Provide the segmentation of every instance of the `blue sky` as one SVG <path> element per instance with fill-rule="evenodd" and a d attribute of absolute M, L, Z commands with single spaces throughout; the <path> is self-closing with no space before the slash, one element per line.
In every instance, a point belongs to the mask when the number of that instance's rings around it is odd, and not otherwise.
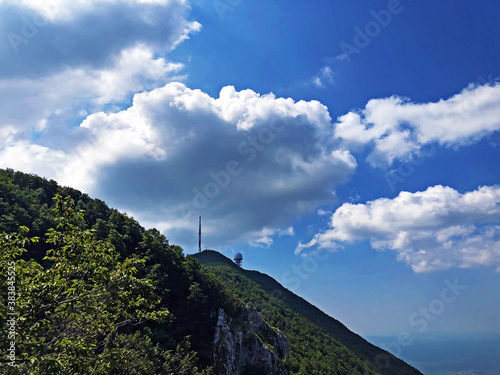
<path fill-rule="evenodd" d="M 241 250 L 245 267 L 265 272 L 362 335 L 390 335 L 401 349 L 413 338 L 443 334 L 476 335 L 500 334 L 500 82 L 500 25 L 500 6 L 497 1 L 432 0 L 368 1 L 237 0 L 203 1 L 148 0 L 0 1 L 0 166 L 38 174 L 80 189 L 135 217 L 146 227 L 156 227 L 188 253 L 197 252 L 197 217 L 203 215 L 203 248 L 217 249 L 229 257 Z"/>

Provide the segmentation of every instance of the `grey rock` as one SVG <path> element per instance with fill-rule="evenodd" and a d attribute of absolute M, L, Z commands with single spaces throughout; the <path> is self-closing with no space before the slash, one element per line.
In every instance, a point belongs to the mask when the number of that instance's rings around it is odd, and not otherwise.
<path fill-rule="evenodd" d="M 268 325 L 263 319 L 259 312 L 250 305 L 240 308 L 238 319 L 231 319 L 223 309 L 219 309 L 214 339 L 214 369 L 216 375 L 245 375 L 249 374 L 276 375 L 287 375 L 288 373 L 283 363 L 289 356 L 289 347 L 287 339 L 282 333 Z"/>

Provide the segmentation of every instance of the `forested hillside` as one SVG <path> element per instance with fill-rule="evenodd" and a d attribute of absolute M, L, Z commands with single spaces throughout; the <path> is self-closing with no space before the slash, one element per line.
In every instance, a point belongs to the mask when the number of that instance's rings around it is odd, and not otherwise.
<path fill-rule="evenodd" d="M 268 275 L 255 271 L 245 270 L 237 266 L 230 260 L 218 252 L 207 250 L 194 255 L 202 264 L 211 270 L 226 287 L 240 299 L 245 302 L 249 302 L 261 312 L 265 320 L 273 326 L 281 330 L 288 339 L 292 348 L 290 356 L 290 367 L 293 373 L 306 374 L 350 374 L 355 369 L 363 374 L 369 374 L 367 368 L 371 368 L 383 374 L 400 375 L 420 374 L 420 372 L 390 354 L 371 344 L 359 336 L 350 331 L 341 323 L 325 314 L 317 308 L 285 288 Z"/>
<path fill-rule="evenodd" d="M 0 170 L 0 264 L 1 374 L 216 374 L 228 372 L 218 366 L 224 353 L 216 347 L 214 337 L 227 328 L 243 335 L 243 342 L 273 356 L 274 366 L 280 373 L 301 374 L 419 374 L 419 372 L 392 357 L 388 368 L 376 365 L 374 356 L 384 352 L 356 337 L 340 324 L 289 292 L 264 274 L 236 269 L 231 261 L 217 253 L 201 258 L 204 266 L 194 257 L 185 255 L 180 247 L 170 244 L 167 238 L 155 229 L 145 229 L 133 219 L 74 189 L 61 187 L 54 181 L 10 170 Z M 242 364 L 240 374 L 266 374 L 262 363 L 257 361 Z M 281 353 L 273 345 L 280 336 L 284 334 Z M 267 324 L 260 322 L 257 328 L 254 323 L 260 319 L 259 311 Z"/>
<path fill-rule="evenodd" d="M 2 373 L 69 374 L 186 374 L 211 373 L 213 330 L 216 318 L 209 313 L 222 306 L 229 311 L 234 302 L 214 278 L 203 271 L 195 259 L 185 257 L 180 247 L 169 244 L 168 240 L 155 229 L 146 230 L 133 219 L 74 189 L 59 187 L 56 182 L 8 170 L 0 170 L 0 232 L 11 233 L 2 235 L 0 257 L 2 296 L 0 300 Z M 7 286 L 8 263 L 15 261 L 15 281 L 16 297 L 15 354 L 17 367 L 10 367 L 7 355 L 11 340 L 7 340 Z"/>

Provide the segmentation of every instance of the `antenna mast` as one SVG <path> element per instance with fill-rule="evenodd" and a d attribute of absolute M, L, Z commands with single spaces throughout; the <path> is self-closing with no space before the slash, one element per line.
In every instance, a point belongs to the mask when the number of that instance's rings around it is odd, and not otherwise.
<path fill-rule="evenodd" d="M 201 216 L 199 216 L 199 251 L 201 254 Z"/>

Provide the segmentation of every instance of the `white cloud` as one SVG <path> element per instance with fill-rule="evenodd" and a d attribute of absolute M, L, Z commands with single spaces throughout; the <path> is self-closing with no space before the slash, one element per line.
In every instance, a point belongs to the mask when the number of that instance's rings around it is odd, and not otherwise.
<path fill-rule="evenodd" d="M 138 0 L 64 1 L 58 0 L 36 1 L 26 0 L 22 1 L 0 1 L 0 22 L 5 38 L 0 39 L 0 79 L 35 79 L 52 76 L 66 70 L 75 70 L 80 68 L 86 70 L 106 70 L 121 53 L 140 45 L 145 46 L 154 52 L 156 58 L 163 56 L 192 34 L 200 30 L 201 26 L 198 22 L 187 20 L 189 5 L 187 1 L 173 0 Z M 110 35 L 110 30 L 117 30 Z"/>
<path fill-rule="evenodd" d="M 107 105 L 126 101 L 131 94 L 162 85 L 171 80 L 181 78 L 175 74 L 184 66 L 168 62 L 163 58 L 155 58 L 151 49 L 143 45 L 139 45 L 123 51 L 115 59 L 113 65 L 104 69 L 78 68 L 68 69 L 60 73 L 37 79 L 24 79 L 0 80 L 0 96 L 3 100 L 0 104 L 0 129 L 6 127 L 10 129 L 15 125 L 16 133 L 22 135 L 23 131 L 50 131 L 51 126 L 60 131 L 56 123 L 64 124 L 87 113 L 96 111 Z"/>
<path fill-rule="evenodd" d="M 482 265 L 495 266 L 500 272 L 500 186 L 481 187 L 474 191 L 463 194 L 449 187 L 433 186 L 422 192 L 402 192 L 394 199 L 382 198 L 362 204 L 344 203 L 331 217 L 330 229 L 317 235 L 307 244 L 300 243 L 296 249 L 296 254 L 304 252 L 308 249 L 329 248 L 337 249 L 343 244 L 358 241 L 369 240 L 373 249 L 397 251 L 399 259 L 410 265 L 415 272 L 426 272 L 457 267 L 466 268 Z"/>
<path fill-rule="evenodd" d="M 250 241 L 250 245 L 255 246 L 264 247 L 268 247 L 273 243 L 273 239 L 272 238 L 276 233 L 277 231 L 270 228 L 262 228 L 261 230 L 256 233 L 257 234 L 250 236 L 256 238 Z"/>
<path fill-rule="evenodd" d="M 320 69 L 319 73 L 312 78 L 312 82 L 316 87 L 321 88 L 325 87 L 326 85 L 330 85 L 334 84 L 334 76 L 333 71 L 330 66 L 326 65 Z"/>
<path fill-rule="evenodd" d="M 331 211 L 327 211 L 321 208 L 320 207 L 317 211 L 317 215 L 322 216 L 326 216 L 332 214 L 332 212 Z"/>
<path fill-rule="evenodd" d="M 250 90 L 237 91 L 231 86 L 222 89 L 218 98 L 213 98 L 201 91 L 187 88 L 183 83 L 174 82 L 153 90 L 135 94 L 131 108 L 114 113 L 95 113 L 87 117 L 71 135 L 74 139 L 77 134 L 85 139 L 60 155 L 61 150 L 47 149 L 46 156 L 50 157 L 51 169 L 47 170 L 31 162 L 32 158 L 20 159 L 6 158 L 7 148 L 0 152 L 1 165 L 42 174 L 107 199 L 112 196 L 112 203 L 135 215 L 139 219 L 144 218 L 169 230 L 170 237 L 181 243 L 191 236 L 192 221 L 201 213 L 204 217 L 204 231 L 206 238 L 220 245 L 237 240 L 268 246 L 275 236 L 294 234 L 289 222 L 298 216 L 313 212 L 321 204 L 331 201 L 335 186 L 346 181 L 356 167 L 356 161 L 348 151 L 341 149 L 332 141 L 331 120 L 326 107 L 315 101 L 306 102 L 276 97 L 272 94 L 261 95 Z M 12 145 L 21 151 L 21 143 Z"/>
<path fill-rule="evenodd" d="M 27 173 L 34 173 L 44 176 L 58 177 L 59 173 L 58 168 L 66 163 L 66 153 L 59 151 L 50 149 L 39 145 L 33 144 L 23 140 L 4 147 L 0 152 L 0 163 L 1 167 L 8 167 L 21 170 Z"/>
<path fill-rule="evenodd" d="M 174 3 L 185 4 L 187 1 L 179 0 L 46 0 L 42 1 L 38 0 L 0 0 L 0 4 L 6 4 L 25 7 L 42 14 L 50 20 L 67 20 L 83 13 L 88 13 L 94 11 L 99 7 L 104 5 L 156 5 L 163 6 Z"/>
<path fill-rule="evenodd" d="M 291 237 L 295 236 L 295 232 L 293 226 L 288 227 L 283 229 L 278 229 L 280 230 L 265 227 L 260 230 L 253 233 L 249 236 L 252 238 L 249 242 L 250 246 L 267 247 L 272 245 L 274 241 L 272 237 L 279 236 L 277 237 L 287 236 L 291 236 Z"/>
<path fill-rule="evenodd" d="M 353 149 L 368 145 L 373 148 L 367 160 L 372 164 L 392 163 L 395 158 L 407 159 L 411 157 L 412 153 L 419 152 L 423 145 L 435 142 L 446 147 L 467 145 L 476 142 L 489 133 L 500 130 L 500 83 L 477 86 L 471 85 L 459 93 L 445 100 L 429 103 L 414 103 L 404 98 L 395 96 L 383 99 L 373 99 L 368 102 L 365 108 L 360 111 L 348 113 L 338 118 L 335 131 L 335 136 L 341 138 L 349 148 Z"/>
<path fill-rule="evenodd" d="M 0 127 L 0 149 L 10 145 L 14 142 L 15 137 L 19 132 L 20 131 L 13 126 L 6 125 L 8 126 L 6 126 Z"/>
<path fill-rule="evenodd" d="M 85 190 L 92 190 L 99 175 L 100 168 L 107 165 L 112 165 L 118 161 L 131 160 L 140 160 L 144 158 L 149 158 L 153 160 L 162 160 L 165 156 L 165 151 L 159 139 L 160 133 L 150 121 L 142 114 L 140 109 L 131 108 L 131 109 L 114 114 L 97 113 L 90 116 L 81 124 L 81 128 L 88 129 L 90 142 L 82 142 L 76 146 L 75 151 L 66 162 L 59 177 L 61 183 L 80 187 Z"/>
<path fill-rule="evenodd" d="M 280 236 L 291 236 L 291 237 L 295 236 L 294 226 L 290 226 L 289 227 L 279 231 L 278 234 Z"/>
<path fill-rule="evenodd" d="M 22 35 L 26 19 L 30 22 L 36 19 L 36 29 L 16 47 L 6 39 L 0 42 L 0 95 L 3 99 L 0 106 L 0 166 L 39 174 L 99 196 L 150 224 L 161 227 L 180 243 L 190 238 L 191 214 L 202 210 L 207 219 L 204 225 L 205 238 L 221 244 L 236 240 L 264 245 L 271 243 L 275 237 L 295 234 L 289 222 L 298 215 L 314 212 L 318 205 L 331 200 L 335 186 L 347 180 L 356 167 L 356 160 L 334 138 L 328 108 L 316 101 L 295 101 L 290 98 L 277 98 L 273 93 L 261 95 L 251 90 L 236 91 L 232 86 L 224 87 L 216 99 L 201 91 L 187 88 L 179 75 L 182 65 L 168 62 L 163 56 L 202 26 L 186 18 L 188 1 L 158 0 L 49 1 L 44 2 L 0 0 L 0 18 L 7 32 Z M 325 68 L 321 73 L 322 79 L 329 80 L 331 71 Z M 108 29 L 123 30 L 109 38 Z M 232 172 L 230 182 L 224 182 L 228 169 Z M 40 50 L 46 51 L 44 59 L 40 58 Z"/>

